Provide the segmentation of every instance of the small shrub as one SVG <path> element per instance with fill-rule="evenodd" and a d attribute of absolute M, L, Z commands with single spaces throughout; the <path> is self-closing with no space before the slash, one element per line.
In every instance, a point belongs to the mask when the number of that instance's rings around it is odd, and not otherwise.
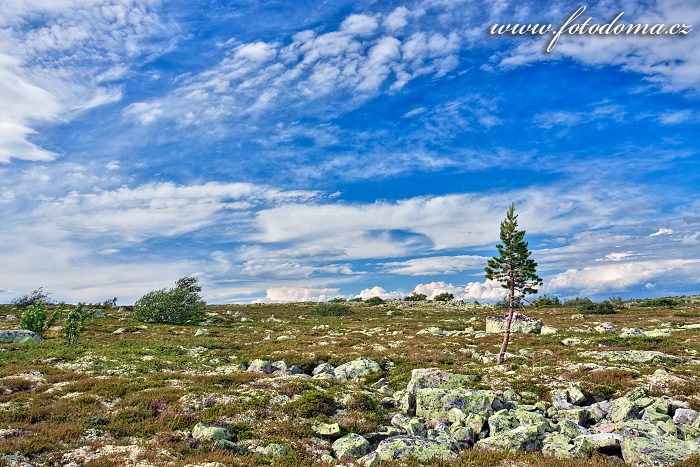
<path fill-rule="evenodd" d="M 425 294 L 417 293 L 413 293 L 410 295 L 405 297 L 403 301 L 423 301 L 427 300 L 427 296 Z"/>
<path fill-rule="evenodd" d="M 584 304 L 578 307 L 579 311 L 584 314 L 612 314 L 617 313 L 612 303 L 608 301 L 604 301 L 597 303 L 592 302 L 590 303 Z"/>
<path fill-rule="evenodd" d="M 558 297 L 548 297 L 544 295 L 539 297 L 531 302 L 532 305 L 536 307 L 558 306 L 562 305 Z"/>
<path fill-rule="evenodd" d="M 373 296 L 365 301 L 366 304 L 372 306 L 380 305 L 385 303 L 385 300 L 378 296 Z"/>
<path fill-rule="evenodd" d="M 205 305 L 199 294 L 201 287 L 195 277 L 184 277 L 178 280 L 175 288 L 161 290 L 150 292 L 139 299 L 134 305 L 133 316 L 137 320 L 150 323 L 183 324 L 194 322 L 202 317 Z"/>
<path fill-rule="evenodd" d="M 306 418 L 312 418 L 321 415 L 331 416 L 334 415 L 338 407 L 333 396 L 322 390 L 310 390 L 304 392 L 299 399 L 288 404 L 287 410 L 299 416 Z"/>
<path fill-rule="evenodd" d="M 347 409 L 368 412 L 375 412 L 379 410 L 379 404 L 376 398 L 371 394 L 363 392 L 359 392 L 352 395 L 347 405 Z"/>
<path fill-rule="evenodd" d="M 638 306 L 643 307 L 663 307 L 672 308 L 679 305 L 681 302 L 675 298 L 669 297 L 663 297 L 659 298 L 652 298 L 646 299 L 639 301 Z"/>
<path fill-rule="evenodd" d="M 15 298 L 12 303 L 16 309 L 23 310 L 32 305 L 45 304 L 50 303 L 49 297 L 50 293 L 43 292 L 43 288 L 39 288 L 29 293 L 31 294 L 26 294 L 20 297 Z"/>
<path fill-rule="evenodd" d="M 334 298 L 330 300 L 329 299 L 329 303 L 344 303 L 348 300 L 347 299 L 340 297 L 336 297 L 338 298 Z"/>
<path fill-rule="evenodd" d="M 585 298 L 575 297 L 577 298 L 569 299 L 564 303 L 568 306 L 579 308 L 584 306 L 588 306 L 594 303 L 589 299 L 584 297 Z"/>
<path fill-rule="evenodd" d="M 349 299 L 348 302 L 361 302 L 364 300 L 360 297 L 356 297 Z"/>
<path fill-rule="evenodd" d="M 27 306 L 21 316 L 20 323 L 21 328 L 33 331 L 43 337 L 45 332 L 57 321 L 65 309 L 65 304 L 62 303 L 57 306 L 49 316 L 46 304 L 42 301 Z"/>
<path fill-rule="evenodd" d="M 344 304 L 340 303 L 322 303 L 312 307 L 309 311 L 313 314 L 320 316 L 340 316 L 347 315 L 351 313 L 350 307 Z"/>
<path fill-rule="evenodd" d="M 79 335 L 85 330 L 85 322 L 89 315 L 86 311 L 84 303 L 78 303 L 74 309 L 69 312 L 65 320 L 65 323 L 63 331 L 63 336 L 67 345 L 73 345 L 77 343 Z"/>
<path fill-rule="evenodd" d="M 116 307 L 117 301 L 117 297 L 113 297 L 112 299 L 105 300 L 101 305 L 102 307 L 107 308 L 111 308 Z"/>
<path fill-rule="evenodd" d="M 448 292 L 444 292 L 437 295 L 433 298 L 434 301 L 441 302 L 446 302 L 451 301 L 454 299 L 454 295 Z"/>

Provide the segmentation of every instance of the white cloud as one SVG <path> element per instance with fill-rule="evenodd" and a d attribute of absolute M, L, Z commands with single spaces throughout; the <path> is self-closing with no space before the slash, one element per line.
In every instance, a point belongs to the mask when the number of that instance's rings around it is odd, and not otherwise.
<path fill-rule="evenodd" d="M 649 235 L 651 237 L 655 237 L 665 235 L 669 235 L 673 233 L 673 229 L 667 228 L 660 228 L 659 230 Z"/>
<path fill-rule="evenodd" d="M 430 299 L 442 293 L 452 293 L 456 299 L 471 300 L 477 300 L 491 302 L 499 301 L 505 296 L 506 290 L 496 281 L 486 280 L 483 282 L 469 282 L 466 286 L 461 287 L 442 281 L 433 282 L 425 284 L 419 284 L 415 287 L 414 292 L 424 294 Z"/>
<path fill-rule="evenodd" d="M 266 301 L 273 302 L 318 302 L 327 301 L 333 298 L 340 296 L 338 288 L 316 288 L 294 287 L 277 287 L 275 288 L 270 288 L 266 290 Z"/>
<path fill-rule="evenodd" d="M 399 290 L 390 292 L 379 286 L 373 286 L 375 287 L 363 289 L 359 294 L 355 295 L 365 300 L 374 297 L 379 297 L 383 299 L 400 299 L 404 297 L 405 293 Z"/>
<path fill-rule="evenodd" d="M 700 85 L 700 69 L 697 51 L 700 46 L 700 35 L 692 31 L 686 36 L 643 37 L 639 36 L 562 36 L 551 54 L 543 53 L 544 41 L 549 41 L 550 37 L 540 40 L 524 40 L 512 50 L 499 56 L 501 65 L 505 67 L 515 67 L 539 61 L 561 60 L 569 58 L 584 64 L 594 66 L 617 65 L 623 70 L 642 74 L 650 81 L 657 83 L 665 90 L 699 89 Z M 671 0 L 656 0 L 651 2 L 629 2 L 625 3 L 623 23 L 672 24 L 676 23 L 694 25 L 700 24 L 700 10 L 690 2 Z M 623 10 L 617 2 L 601 2 L 591 6 L 584 16 L 593 16 L 594 22 L 603 24 Z M 545 19 L 541 17 L 539 21 L 560 24 L 568 14 L 554 8 Z M 548 15 L 546 10 L 540 15 Z"/>
<path fill-rule="evenodd" d="M 401 6 L 394 9 L 385 19 L 383 23 L 384 27 L 391 31 L 391 32 L 399 30 L 405 27 L 408 23 L 408 18 L 410 14 L 409 10 L 405 6 Z"/>
<path fill-rule="evenodd" d="M 229 55 L 210 69 L 185 79 L 177 89 L 159 99 L 134 103 L 124 109 L 124 115 L 142 124 L 150 124 L 162 118 L 183 125 L 203 125 L 233 117 L 237 119 L 256 116 L 265 111 L 293 108 L 296 114 L 337 112 L 341 109 L 352 108 L 382 92 L 392 92 L 421 75 L 443 76 L 457 65 L 460 40 L 456 33 L 444 35 L 438 32 L 418 30 L 405 39 L 399 35 L 385 35 L 378 26 L 378 16 L 352 14 L 345 19 L 336 31 L 320 33 L 310 30 L 298 32 L 286 43 L 261 41 L 231 44 Z M 397 16 L 391 20 L 396 24 Z"/>
<path fill-rule="evenodd" d="M 622 261 L 631 258 L 635 257 L 636 255 L 634 252 L 628 251 L 626 252 L 612 252 L 608 254 L 602 259 L 598 259 L 595 261 L 615 261 L 613 262 Z"/>
<path fill-rule="evenodd" d="M 157 2 L 153 0 L 138 2 L 131 0 L 59 0 L 50 2 L 30 2 L 16 1 L 3 3 L 3 14 L 0 20 L 0 101 L 4 103 L 0 109 L 0 163 L 8 163 L 12 158 L 35 161 L 47 161 L 55 159 L 58 155 L 56 151 L 43 148 L 31 141 L 40 125 L 69 121 L 81 112 L 121 99 L 121 89 L 113 83 L 125 75 L 128 64 L 142 56 L 163 48 L 153 43 L 151 38 L 167 35 L 156 12 Z"/>
<path fill-rule="evenodd" d="M 700 232 L 694 232 L 696 233 L 687 234 L 682 237 L 681 243 L 684 245 L 696 245 L 700 244 Z"/>
<path fill-rule="evenodd" d="M 657 282 L 665 281 L 672 284 L 682 280 L 697 284 L 700 279 L 700 259 L 672 259 L 670 260 L 653 260 L 633 261 L 585 267 L 580 269 L 569 269 L 550 278 L 545 283 L 546 289 L 555 291 L 568 290 L 574 290 L 592 294 L 604 292 L 622 291 L 634 286 L 644 284 L 653 280 Z"/>
<path fill-rule="evenodd" d="M 674 125 L 688 122 L 693 118 L 694 114 L 692 110 L 688 109 L 673 111 L 664 113 L 659 116 L 659 122 L 665 125 Z"/>
<path fill-rule="evenodd" d="M 396 274 L 416 276 L 425 275 L 452 274 L 472 269 L 481 268 L 485 265 L 487 258 L 481 256 L 459 255 L 457 256 L 438 256 L 422 258 L 418 258 L 404 261 L 383 263 L 382 266 L 386 272 Z"/>

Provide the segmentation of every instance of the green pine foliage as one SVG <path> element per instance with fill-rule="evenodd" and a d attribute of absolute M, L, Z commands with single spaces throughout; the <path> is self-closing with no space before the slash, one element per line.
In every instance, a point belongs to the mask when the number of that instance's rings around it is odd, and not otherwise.
<path fill-rule="evenodd" d="M 385 300 L 378 296 L 373 296 L 366 300 L 365 303 L 366 304 L 370 306 L 381 305 L 385 303 Z"/>
<path fill-rule="evenodd" d="M 503 363 L 510 336 L 510 326 L 514 312 L 514 306 L 519 305 L 524 295 L 537 293 L 536 287 L 542 284 L 542 280 L 538 276 L 536 272 L 537 264 L 530 256 L 532 254 L 528 247 L 528 243 L 525 239 L 525 230 L 518 230 L 518 217 L 515 213 L 515 203 L 512 203 L 507 212 L 506 217 L 500 224 L 500 243 L 496 245 L 499 254 L 488 260 L 485 270 L 487 279 L 499 281 L 502 287 L 508 290 L 507 298 L 509 311 L 507 325 L 504 339 L 498 359 L 499 364 Z"/>
<path fill-rule="evenodd" d="M 451 293 L 447 292 L 444 292 L 437 295 L 433 298 L 434 301 L 441 302 L 448 302 L 453 300 L 455 296 Z"/>

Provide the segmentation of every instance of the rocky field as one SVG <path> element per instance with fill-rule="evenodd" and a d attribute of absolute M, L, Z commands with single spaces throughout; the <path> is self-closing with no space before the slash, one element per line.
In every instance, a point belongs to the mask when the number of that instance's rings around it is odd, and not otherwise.
<path fill-rule="evenodd" d="M 542 320 L 522 320 L 510 345 L 506 366 L 494 365 L 502 323 L 485 318 L 504 313 L 492 306 L 458 303 L 394 302 L 372 306 L 353 302 L 348 316 L 316 316 L 309 312 L 312 304 L 208 306 L 206 321 L 194 326 L 146 325 L 131 320 L 129 310 L 110 308 L 90 320 L 77 346 L 65 346 L 59 337 L 60 327 L 52 328 L 42 342 L 17 333 L 1 333 L 0 356 L 0 465 L 177 466 L 260 465 L 518 465 L 557 466 L 596 465 L 700 465 L 700 304 L 691 302 L 673 307 L 650 307 L 629 303 L 612 315 L 584 315 L 567 306 L 526 309 L 529 316 Z M 0 306 L 1 329 L 18 329 L 16 310 Z"/>

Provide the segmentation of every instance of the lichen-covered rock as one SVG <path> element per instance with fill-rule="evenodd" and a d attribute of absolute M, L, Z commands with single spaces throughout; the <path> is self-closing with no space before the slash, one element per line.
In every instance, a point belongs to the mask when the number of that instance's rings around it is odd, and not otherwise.
<path fill-rule="evenodd" d="M 475 448 L 482 449 L 532 452 L 539 449 L 542 445 L 542 440 L 545 432 L 536 426 L 520 426 L 520 427 L 491 436 L 480 440 L 476 442 Z"/>
<path fill-rule="evenodd" d="M 321 363 L 313 369 L 312 374 L 314 376 L 322 374 L 333 374 L 334 369 L 333 365 L 332 365 L 328 363 Z"/>
<path fill-rule="evenodd" d="M 405 390 L 396 396 L 402 411 L 410 415 L 415 415 L 416 411 L 416 392 L 420 389 L 432 388 L 441 389 L 459 389 L 477 381 L 477 377 L 473 375 L 456 374 L 437 368 L 412 369 L 411 378 Z"/>
<path fill-rule="evenodd" d="M 198 328 L 200 329 L 197 329 L 194 336 L 197 337 L 202 336 L 210 334 L 209 333 L 208 329 L 202 328 Z"/>
<path fill-rule="evenodd" d="M 208 426 L 202 423 L 197 423 L 192 430 L 192 437 L 198 440 L 209 441 L 230 440 L 232 436 L 231 432 L 227 429 L 223 427 L 213 426 Z"/>
<path fill-rule="evenodd" d="M 323 436 L 331 436 L 336 435 L 340 433 L 340 428 L 338 423 L 325 423 L 318 421 L 312 425 L 312 430 L 317 434 Z"/>
<path fill-rule="evenodd" d="M 367 376 L 373 373 L 381 371 L 380 365 L 374 361 L 363 357 L 359 358 L 341 365 L 334 369 L 334 376 L 340 381 L 358 380 Z"/>
<path fill-rule="evenodd" d="M 692 441 L 685 441 L 675 438 L 667 436 L 656 436 L 637 432 L 635 433 L 630 432 L 625 434 L 621 444 L 622 455 L 625 462 L 634 467 L 640 466 L 647 467 L 666 466 L 683 461 L 695 455 L 700 454 L 700 443 Z"/>
<path fill-rule="evenodd" d="M 657 351 L 637 350 L 619 350 L 615 351 L 591 351 L 581 352 L 580 355 L 586 357 L 591 357 L 604 360 L 610 362 L 628 362 L 641 364 L 658 363 L 679 363 L 683 360 L 676 356 Z"/>
<path fill-rule="evenodd" d="M 425 425 L 417 418 L 412 418 L 406 425 L 405 429 L 407 433 L 411 436 L 416 437 L 427 437 L 427 429 Z"/>
<path fill-rule="evenodd" d="M 633 401 L 626 397 L 621 397 L 612 401 L 612 405 L 608 413 L 609 420 L 613 422 L 621 422 L 632 418 L 636 418 L 640 413 L 639 408 L 635 405 Z"/>
<path fill-rule="evenodd" d="M 21 343 L 19 344 L 39 342 L 43 341 L 42 337 L 36 333 L 32 331 L 28 330 L 0 330 L 0 343 Z"/>
<path fill-rule="evenodd" d="M 502 402 L 494 391 L 484 390 L 475 390 L 461 389 L 451 390 L 432 388 L 420 389 L 416 391 L 416 415 L 428 419 L 434 418 L 443 419 L 447 419 L 448 413 L 453 407 L 461 410 L 466 413 L 474 413 L 488 416 L 496 410 L 500 410 L 503 406 Z"/>
<path fill-rule="evenodd" d="M 338 459 L 356 459 L 368 453 L 370 448 L 370 444 L 362 435 L 351 433 L 336 440 L 332 445 L 333 452 Z"/>
<path fill-rule="evenodd" d="M 526 334 L 531 333 L 538 334 L 541 332 L 542 324 L 541 320 L 529 317 L 521 313 L 515 312 L 513 318 L 511 325 L 511 333 L 521 333 Z M 507 322 L 507 316 L 491 316 L 486 318 L 485 327 L 485 331 L 488 333 L 505 333 Z"/>
<path fill-rule="evenodd" d="M 540 334 L 544 336 L 551 335 L 555 335 L 558 333 L 558 329 L 554 327 L 546 325 L 543 325 L 540 331 Z"/>
<path fill-rule="evenodd" d="M 283 457 L 285 456 L 290 452 L 286 446 L 276 443 L 271 443 L 266 446 L 264 450 L 264 455 L 272 457 Z"/>
<path fill-rule="evenodd" d="M 252 361 L 249 366 L 247 370 L 249 372 L 256 372 L 260 373 L 269 374 L 273 372 L 274 370 L 269 360 L 259 359 L 255 359 L 257 360 Z"/>
<path fill-rule="evenodd" d="M 385 440 L 379 443 L 376 450 L 369 456 L 360 460 L 363 465 L 370 466 L 374 466 L 381 462 L 395 460 L 401 460 L 411 457 L 415 457 L 418 461 L 428 462 L 440 460 L 447 461 L 457 459 L 456 446 L 452 444 L 419 437 L 401 436 L 396 436 Z"/>
<path fill-rule="evenodd" d="M 575 438 L 579 436 L 590 434 L 590 431 L 586 428 L 579 425 L 570 420 L 564 420 L 559 423 L 559 432 L 564 435 L 571 439 Z"/>

